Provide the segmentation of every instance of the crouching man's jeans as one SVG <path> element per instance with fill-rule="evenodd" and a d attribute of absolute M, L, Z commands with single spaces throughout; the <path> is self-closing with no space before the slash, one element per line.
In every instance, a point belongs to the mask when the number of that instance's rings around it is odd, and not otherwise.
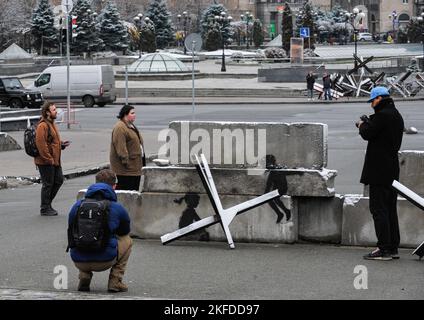
<path fill-rule="evenodd" d="M 109 282 L 121 282 L 123 278 L 126 268 L 127 263 L 130 256 L 131 251 L 133 242 L 129 235 L 123 236 L 117 236 L 118 242 L 118 257 L 111 261 L 101 262 L 74 262 L 75 266 L 79 269 L 79 280 L 91 280 L 93 272 L 99 272 L 111 269 L 109 278 Z"/>

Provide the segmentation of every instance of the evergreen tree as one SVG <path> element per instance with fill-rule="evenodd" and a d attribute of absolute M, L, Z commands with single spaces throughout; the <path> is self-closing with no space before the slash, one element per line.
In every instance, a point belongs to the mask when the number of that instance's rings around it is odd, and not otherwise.
<path fill-rule="evenodd" d="M 117 51 L 124 51 L 128 48 L 129 42 L 129 37 L 128 32 L 126 27 L 121 20 L 116 4 L 112 1 L 108 1 L 107 5 L 105 6 L 100 15 L 99 20 L 99 26 L 100 36 L 104 43 L 106 50 Z"/>
<path fill-rule="evenodd" d="M 304 44 L 304 48 L 309 47 L 309 43 L 311 48 L 311 49 L 315 49 L 315 35 L 317 31 L 313 16 L 312 15 L 312 9 L 311 5 L 307 2 L 306 2 L 303 7 L 302 11 L 301 12 L 300 23 L 299 27 L 305 27 L 309 28 L 310 34 L 310 39 L 305 39 Z"/>
<path fill-rule="evenodd" d="M 203 12 L 201 20 L 201 34 L 205 44 L 208 37 L 210 29 L 217 29 L 220 33 L 220 27 L 215 20 L 215 17 L 220 17 L 223 11 L 227 16 L 227 9 L 221 4 L 217 4 L 215 3 L 210 6 Z M 227 42 L 232 36 L 232 29 L 229 21 L 224 21 L 222 27 L 222 31 L 224 39 Z M 212 36 L 212 38 L 216 38 L 216 36 Z M 206 49 L 206 43 L 205 47 Z"/>
<path fill-rule="evenodd" d="M 153 21 L 155 29 L 156 35 L 156 43 L 158 48 L 162 49 L 168 46 L 170 42 L 174 42 L 174 30 L 171 21 L 170 17 L 171 15 L 167 8 L 165 0 L 151 0 L 146 15 L 148 17 Z"/>
<path fill-rule="evenodd" d="M 141 50 L 144 52 L 152 53 L 156 51 L 156 36 L 154 24 L 151 22 L 145 22 L 141 28 L 140 33 L 140 40 Z"/>
<path fill-rule="evenodd" d="M 259 48 L 263 43 L 264 39 L 264 35 L 261 21 L 258 19 L 257 18 L 254 22 L 253 27 L 253 41 L 255 45 L 256 48 Z"/>
<path fill-rule="evenodd" d="M 37 8 L 33 12 L 31 28 L 31 32 L 33 37 L 33 44 L 40 54 L 46 53 L 46 49 L 56 47 L 58 44 L 58 31 L 54 27 L 54 15 L 48 0 L 40 0 Z"/>
<path fill-rule="evenodd" d="M 221 34 L 218 23 L 213 23 L 208 30 L 207 34 L 205 36 L 205 42 L 204 46 L 206 50 L 210 51 L 214 51 L 220 48 L 222 48 L 222 41 Z"/>
<path fill-rule="evenodd" d="M 286 2 L 284 5 L 284 10 L 282 16 L 282 46 L 288 55 L 290 54 L 290 40 L 293 34 L 292 12 L 288 3 Z"/>
<path fill-rule="evenodd" d="M 422 40 L 422 28 L 419 22 L 411 19 L 408 24 L 406 30 L 408 40 L 413 43 L 416 43 Z"/>
<path fill-rule="evenodd" d="M 72 48 L 73 52 L 77 53 L 81 53 L 86 52 L 89 54 L 92 52 L 100 51 L 104 49 L 104 44 L 102 40 L 99 36 L 98 31 L 96 27 L 96 23 L 91 6 L 87 0 L 78 0 L 72 11 L 72 15 L 76 16 L 76 37 L 73 38 L 72 43 Z"/>

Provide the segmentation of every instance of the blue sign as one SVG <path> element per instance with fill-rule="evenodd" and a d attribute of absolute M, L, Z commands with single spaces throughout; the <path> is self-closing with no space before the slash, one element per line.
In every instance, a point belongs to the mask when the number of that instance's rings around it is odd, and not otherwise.
<path fill-rule="evenodd" d="M 300 30 L 300 36 L 303 38 L 309 38 L 310 36 L 310 31 L 309 27 L 301 27 Z"/>

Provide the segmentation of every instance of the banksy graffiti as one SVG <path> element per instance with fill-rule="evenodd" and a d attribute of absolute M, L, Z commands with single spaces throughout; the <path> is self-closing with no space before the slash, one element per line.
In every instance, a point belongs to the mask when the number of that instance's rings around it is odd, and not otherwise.
<path fill-rule="evenodd" d="M 196 193 L 187 193 L 185 196 L 178 199 L 174 199 L 174 202 L 180 204 L 184 201 L 187 206 L 182 213 L 178 226 L 180 229 L 185 227 L 197 221 L 201 220 L 199 216 L 196 211 L 200 201 L 200 196 Z M 199 230 L 189 235 L 187 235 L 182 239 L 187 240 L 194 240 L 209 241 L 209 233 L 203 229 Z"/>
<path fill-rule="evenodd" d="M 276 164 L 276 159 L 274 155 L 266 155 L 266 167 L 269 172 L 267 180 L 265 190 L 265 194 L 273 190 L 278 190 L 279 194 L 282 195 L 287 194 L 288 187 L 287 182 L 286 173 L 282 171 L 276 171 L 271 169 L 281 169 L 282 167 Z M 284 216 L 286 216 L 285 222 L 289 221 L 291 217 L 291 211 L 287 208 L 281 200 L 281 198 L 276 198 L 271 201 L 267 202 L 277 215 L 277 219 L 276 223 L 279 223 L 283 221 Z"/>

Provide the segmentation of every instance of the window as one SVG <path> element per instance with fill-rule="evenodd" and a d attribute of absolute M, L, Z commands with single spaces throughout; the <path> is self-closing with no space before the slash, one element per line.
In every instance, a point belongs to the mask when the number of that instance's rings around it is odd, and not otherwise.
<path fill-rule="evenodd" d="M 403 0 L 403 4 L 408 4 L 408 0 Z"/>
<path fill-rule="evenodd" d="M 3 79 L 3 83 L 6 88 L 13 89 L 18 89 L 23 88 L 22 84 L 19 79 L 15 78 L 10 78 L 6 79 Z"/>
<path fill-rule="evenodd" d="M 50 80 L 51 75 L 49 74 L 41 74 L 39 78 L 36 80 L 35 85 L 37 87 L 39 87 L 47 84 L 51 81 Z"/>

